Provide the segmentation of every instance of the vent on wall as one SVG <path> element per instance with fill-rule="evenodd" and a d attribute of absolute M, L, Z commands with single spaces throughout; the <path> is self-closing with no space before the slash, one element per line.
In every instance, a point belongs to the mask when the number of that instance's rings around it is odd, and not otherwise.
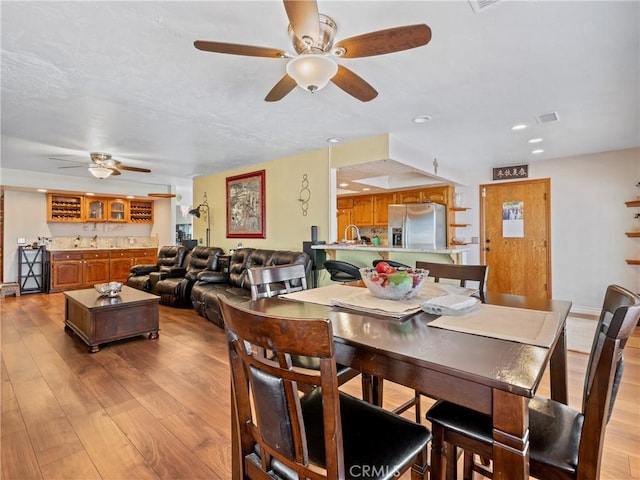
<path fill-rule="evenodd" d="M 549 113 L 541 114 L 536 116 L 536 120 L 539 124 L 553 122 L 558 121 L 559 119 L 557 112 L 551 112 Z"/>
<path fill-rule="evenodd" d="M 477 14 L 484 9 L 496 3 L 501 0 L 469 0 L 470 5 L 476 14 Z"/>

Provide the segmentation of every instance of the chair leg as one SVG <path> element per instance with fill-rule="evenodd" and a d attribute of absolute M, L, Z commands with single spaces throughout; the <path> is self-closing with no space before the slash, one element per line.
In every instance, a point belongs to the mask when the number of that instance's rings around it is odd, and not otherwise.
<path fill-rule="evenodd" d="M 463 463 L 464 467 L 463 474 L 463 480 L 472 480 L 473 476 L 474 454 L 470 452 L 465 451 L 463 454 Z"/>
<path fill-rule="evenodd" d="M 459 455 L 459 449 L 455 445 L 448 443 L 445 444 L 446 468 L 446 476 L 447 480 L 457 480 L 458 476 L 458 470 L 457 466 Z"/>
<path fill-rule="evenodd" d="M 416 463 L 413 464 L 411 468 L 411 480 L 429 480 L 429 472 L 428 455 L 427 450 L 428 446 L 425 447 L 418 457 Z"/>
<path fill-rule="evenodd" d="M 431 460 L 431 480 L 445 480 L 445 476 L 447 464 L 446 453 L 445 455 L 444 429 L 432 424 Z"/>

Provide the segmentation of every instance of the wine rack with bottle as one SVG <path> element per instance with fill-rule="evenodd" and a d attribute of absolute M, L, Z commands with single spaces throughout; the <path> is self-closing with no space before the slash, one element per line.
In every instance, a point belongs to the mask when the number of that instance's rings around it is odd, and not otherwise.
<path fill-rule="evenodd" d="M 131 200 L 129 206 L 129 215 L 131 223 L 153 223 L 153 201 L 137 200 Z"/>
<path fill-rule="evenodd" d="M 48 194 L 48 221 L 55 222 L 84 222 L 83 203 L 83 197 L 70 195 Z"/>

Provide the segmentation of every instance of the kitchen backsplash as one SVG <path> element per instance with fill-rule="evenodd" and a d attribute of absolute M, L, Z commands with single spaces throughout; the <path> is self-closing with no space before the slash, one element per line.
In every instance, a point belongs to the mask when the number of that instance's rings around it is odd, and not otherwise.
<path fill-rule="evenodd" d="M 159 247 L 159 241 L 158 236 L 126 236 L 100 237 L 99 235 L 89 236 L 84 236 L 81 235 L 73 237 L 53 237 L 42 239 L 39 242 L 46 245 L 49 250 L 80 248 L 96 248 L 100 249 L 121 248 L 136 248 Z"/>

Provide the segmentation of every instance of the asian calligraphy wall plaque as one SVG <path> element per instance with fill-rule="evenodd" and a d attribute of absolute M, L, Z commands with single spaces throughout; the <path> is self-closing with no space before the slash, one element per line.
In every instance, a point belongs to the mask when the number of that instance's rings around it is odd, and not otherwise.
<path fill-rule="evenodd" d="M 493 173 L 493 180 L 508 180 L 515 179 L 528 178 L 528 164 L 523 165 L 514 165 L 510 166 L 498 167 L 492 169 Z"/>

